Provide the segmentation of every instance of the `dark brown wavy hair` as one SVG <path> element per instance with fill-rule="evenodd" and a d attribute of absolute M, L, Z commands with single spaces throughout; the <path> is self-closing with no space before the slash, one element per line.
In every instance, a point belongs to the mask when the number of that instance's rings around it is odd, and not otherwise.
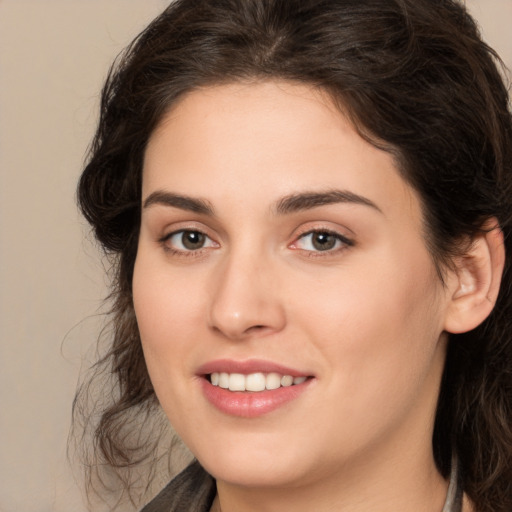
<path fill-rule="evenodd" d="M 463 488 L 479 512 L 508 512 L 512 511 L 512 125 L 507 88 L 501 75 L 499 57 L 482 40 L 476 25 L 461 3 L 455 0 L 176 0 L 117 59 L 103 89 L 100 121 L 78 189 L 78 204 L 112 263 L 112 306 L 108 348 L 96 365 L 93 379 L 107 375 L 110 383 L 93 402 L 93 417 L 86 405 L 91 396 L 90 382 L 80 387 L 74 406 L 75 422 L 92 433 L 95 467 L 111 467 L 120 474 L 138 463 L 152 464 L 158 435 L 142 435 L 141 425 L 158 415 L 158 406 L 143 358 L 132 298 L 132 276 L 136 255 L 141 209 L 142 162 L 147 141 L 163 116 L 180 97 L 199 87 L 239 81 L 284 80 L 309 84 L 327 91 L 366 139 L 393 154 L 404 179 L 420 194 L 424 214 L 426 242 L 441 276 L 460 246 L 460 240 L 477 235 L 488 218 L 497 217 L 504 235 L 507 256 L 500 294 L 490 318 L 469 333 L 451 335 L 435 421 L 433 449 L 440 473 L 448 476 L 453 451 L 461 463 Z"/>

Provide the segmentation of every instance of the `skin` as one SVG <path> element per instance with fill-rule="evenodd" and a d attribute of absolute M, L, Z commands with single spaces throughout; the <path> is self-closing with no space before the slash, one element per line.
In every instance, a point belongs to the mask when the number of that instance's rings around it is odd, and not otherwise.
<path fill-rule="evenodd" d="M 456 321 L 461 311 L 453 306 L 459 284 L 458 276 L 448 274 L 443 287 L 426 246 L 419 198 L 399 174 L 392 156 L 365 142 L 324 93 L 305 86 L 280 81 L 214 86 L 189 93 L 168 113 L 150 139 L 144 163 L 141 229 L 133 282 L 134 301 L 146 362 L 158 399 L 180 437 L 217 481 L 218 495 L 215 506 L 225 512 L 272 511 L 441 511 L 448 487 L 435 468 L 431 445 L 433 421 L 446 349 L 446 326 Z M 215 359 L 249 360 L 255 358 L 287 365 L 313 377 L 305 393 L 276 410 L 253 419 L 222 414 L 204 396 L 197 368 Z M 282 199 L 295 194 L 330 192 L 343 190 L 368 201 L 345 201 L 278 213 Z M 213 212 L 189 211 L 189 206 L 164 204 L 155 193 L 172 193 L 202 201 Z M 316 250 L 310 230 L 327 231 L 341 236 L 332 250 Z M 194 251 L 181 245 L 181 229 L 206 234 L 204 246 Z"/>

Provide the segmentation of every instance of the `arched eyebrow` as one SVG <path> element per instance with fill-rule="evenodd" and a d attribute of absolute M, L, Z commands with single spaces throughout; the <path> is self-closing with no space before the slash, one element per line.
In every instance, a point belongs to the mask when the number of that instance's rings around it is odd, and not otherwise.
<path fill-rule="evenodd" d="M 282 215 L 315 208 L 326 205 L 338 203 L 349 203 L 362 205 L 370 207 L 382 213 L 382 210 L 372 201 L 365 197 L 346 190 L 331 190 L 324 192 L 303 192 L 286 196 L 279 200 L 275 207 L 276 213 Z"/>
<path fill-rule="evenodd" d="M 159 205 L 168 206 L 204 215 L 213 216 L 214 212 L 213 206 L 206 200 L 198 198 L 192 198 L 192 197 L 160 190 L 152 193 L 144 200 L 143 208 L 147 208 L 153 205 Z"/>

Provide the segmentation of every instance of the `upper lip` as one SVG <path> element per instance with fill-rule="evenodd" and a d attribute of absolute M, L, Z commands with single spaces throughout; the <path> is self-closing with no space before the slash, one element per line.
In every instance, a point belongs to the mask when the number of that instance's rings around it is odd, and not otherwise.
<path fill-rule="evenodd" d="M 200 375 L 208 375 L 215 372 L 238 373 L 247 375 L 254 373 L 277 373 L 283 375 L 289 375 L 293 377 L 311 376 L 311 374 L 292 368 L 266 360 L 252 359 L 243 361 L 239 361 L 227 359 L 218 359 L 206 363 L 200 366 L 197 373 Z"/>

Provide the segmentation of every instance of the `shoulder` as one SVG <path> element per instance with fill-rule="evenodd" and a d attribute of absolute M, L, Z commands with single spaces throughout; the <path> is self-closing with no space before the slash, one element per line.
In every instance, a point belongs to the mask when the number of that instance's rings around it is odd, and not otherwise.
<path fill-rule="evenodd" d="M 149 503 L 140 512 L 182 512 L 186 510 L 188 512 L 208 512 L 213 502 L 216 492 L 215 480 L 205 471 L 197 461 L 194 461 L 182 472 L 178 475 Z"/>

